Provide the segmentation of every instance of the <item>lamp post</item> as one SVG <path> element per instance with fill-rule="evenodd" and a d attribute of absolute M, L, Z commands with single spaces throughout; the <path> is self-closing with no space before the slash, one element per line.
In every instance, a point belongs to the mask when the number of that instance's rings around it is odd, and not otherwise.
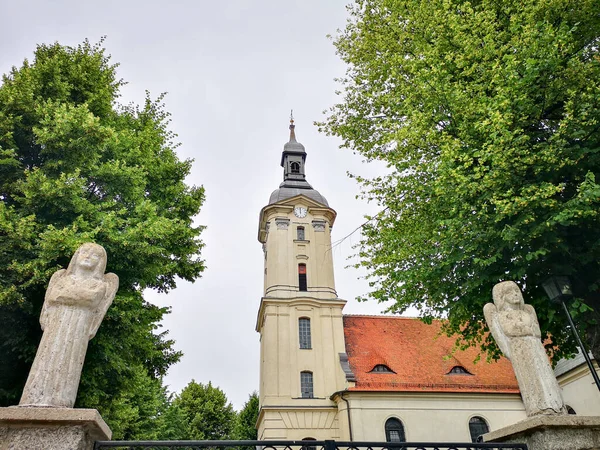
<path fill-rule="evenodd" d="M 600 390 L 600 378 L 595 370 L 586 348 L 583 343 L 576 328 L 565 302 L 573 298 L 573 295 L 569 278 L 565 276 L 551 276 L 542 283 L 542 285 L 551 302 L 561 304 L 565 312 L 574 335 L 576 339 L 598 389 Z"/>

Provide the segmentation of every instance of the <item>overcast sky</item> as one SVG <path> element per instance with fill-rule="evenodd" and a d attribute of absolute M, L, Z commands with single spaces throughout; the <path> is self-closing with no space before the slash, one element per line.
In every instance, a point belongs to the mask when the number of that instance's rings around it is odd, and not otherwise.
<path fill-rule="evenodd" d="M 347 16 L 344 0 L 238 0 L 208 1 L 174 0 L 169 2 L 152 0 L 56 1 L 0 0 L 0 73 L 32 56 L 36 44 L 56 42 L 74 46 L 88 37 L 92 43 L 107 35 L 105 46 L 115 62 L 119 62 L 118 75 L 129 83 L 122 89 L 122 102 L 143 103 L 145 89 L 155 96 L 167 91 L 166 109 L 172 113 L 171 130 L 178 134 L 181 145 L 177 150 L 180 157 L 195 159 L 188 183 L 205 186 L 207 199 L 196 222 L 207 227 L 202 236 L 207 270 L 194 284 L 180 282 L 177 289 L 164 296 L 149 291 L 147 300 L 173 308 L 163 324 L 184 356 L 165 379 L 171 391 L 179 391 L 192 379 L 221 387 L 238 410 L 258 386 L 259 336 L 254 329 L 263 286 L 263 255 L 257 236 L 259 211 L 282 180 L 281 152 L 288 139 L 289 113 L 293 107 L 298 141 L 304 144 L 307 152 L 307 180 L 326 197 L 338 215 L 332 234 L 334 242 L 350 233 L 365 220 L 361 217 L 376 208 L 356 199 L 357 185 L 345 175 L 348 171 L 372 176 L 383 169 L 362 163 L 361 158 L 339 148 L 339 140 L 319 134 L 312 122 L 323 118 L 323 111 L 338 101 L 335 79 L 346 71 L 327 35 L 344 26 Z M 357 233 L 333 249 L 338 296 L 348 301 L 344 313 L 378 314 L 384 306 L 374 303 L 358 303 L 354 298 L 367 292 L 367 285 L 357 270 L 345 268 L 359 238 Z"/>

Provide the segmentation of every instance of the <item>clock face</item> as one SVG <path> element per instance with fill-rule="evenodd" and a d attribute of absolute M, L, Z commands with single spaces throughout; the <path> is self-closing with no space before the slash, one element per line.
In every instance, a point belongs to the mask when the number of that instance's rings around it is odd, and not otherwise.
<path fill-rule="evenodd" d="M 306 217 L 307 213 L 307 209 L 299 206 L 294 208 L 294 212 L 295 216 L 299 218 L 303 218 Z"/>

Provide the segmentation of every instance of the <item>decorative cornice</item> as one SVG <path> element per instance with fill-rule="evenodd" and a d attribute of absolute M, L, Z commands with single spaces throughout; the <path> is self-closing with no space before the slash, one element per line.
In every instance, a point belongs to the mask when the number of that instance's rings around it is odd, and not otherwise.
<path fill-rule="evenodd" d="M 290 219 L 283 217 L 276 217 L 275 220 L 276 225 L 278 230 L 287 230 L 289 226 L 290 220 Z"/>
<path fill-rule="evenodd" d="M 295 205 L 300 201 L 307 206 L 310 214 L 314 217 L 323 217 L 326 222 L 328 223 L 330 228 L 332 228 L 337 215 L 336 211 L 331 208 L 317 202 L 304 195 L 296 195 L 298 196 L 288 198 L 280 202 L 268 205 L 262 208 L 259 215 L 258 240 L 263 243 L 266 239 L 267 228 L 266 225 L 268 223 L 267 219 L 272 218 L 274 214 L 284 214 L 288 215 L 292 212 Z"/>
<path fill-rule="evenodd" d="M 317 232 L 324 232 L 326 229 L 326 221 L 324 220 L 318 220 L 318 219 L 312 221 L 312 225 L 316 233 Z"/>
<path fill-rule="evenodd" d="M 278 305 L 292 307 L 300 305 L 314 306 L 319 308 L 324 307 L 329 308 L 335 306 L 340 307 L 340 318 L 341 316 L 341 311 L 347 302 L 339 298 L 331 299 L 320 299 L 313 297 L 296 297 L 291 299 L 289 298 L 263 297 L 262 296 L 257 316 L 255 331 L 260 332 L 262 328 L 264 320 L 264 310 L 269 305 Z"/>

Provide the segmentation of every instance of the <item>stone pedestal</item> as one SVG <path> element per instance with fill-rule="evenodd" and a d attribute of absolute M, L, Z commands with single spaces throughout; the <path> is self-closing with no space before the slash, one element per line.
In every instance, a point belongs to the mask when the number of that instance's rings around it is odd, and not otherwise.
<path fill-rule="evenodd" d="M 0 450 L 92 450 L 95 440 L 110 440 L 112 433 L 96 409 L 86 409 L 31 407 L 9 407 L 0 409 Z"/>
<path fill-rule="evenodd" d="M 540 415 L 528 418 L 510 426 L 499 429 L 483 435 L 484 442 L 505 443 L 523 443 L 528 445 L 529 450 L 600 450 L 600 416 L 555 415 L 549 416 Z"/>

